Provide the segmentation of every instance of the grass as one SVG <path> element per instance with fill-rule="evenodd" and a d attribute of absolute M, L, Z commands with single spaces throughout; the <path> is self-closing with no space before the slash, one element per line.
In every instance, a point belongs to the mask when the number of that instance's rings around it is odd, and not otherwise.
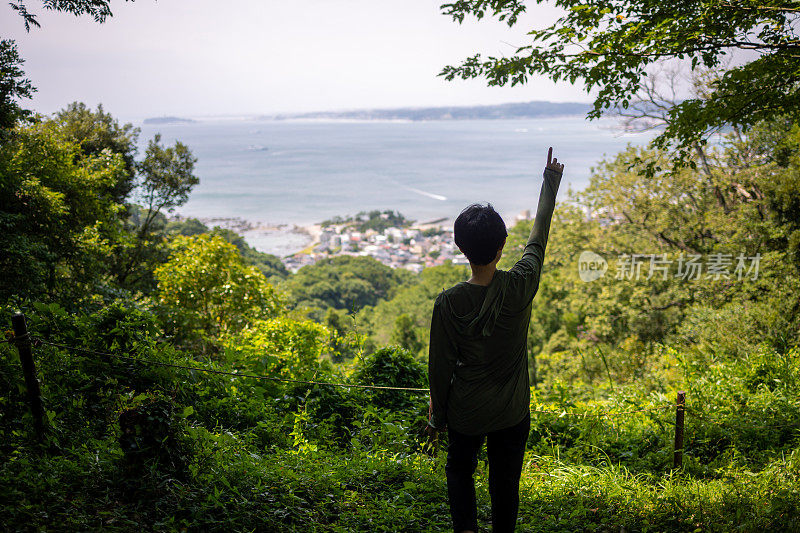
<path fill-rule="evenodd" d="M 259 454 L 235 437 L 208 436 L 213 459 L 184 479 L 152 468 L 131 479 L 125 476 L 112 442 L 90 442 L 63 454 L 39 457 L 23 453 L 14 454 L 1 467 L 4 530 L 39 530 L 182 531 L 446 531 L 450 527 L 443 468 L 444 456 L 408 455 L 320 450 L 306 453 L 289 450 L 275 450 Z M 518 531 L 800 531 L 800 477 L 800 450 L 756 472 L 729 468 L 716 479 L 699 479 L 682 473 L 636 474 L 619 465 L 592 466 L 569 464 L 550 457 L 527 454 L 521 485 L 521 504 Z M 486 464 L 480 462 L 476 477 L 480 523 L 489 528 L 490 507 Z"/>

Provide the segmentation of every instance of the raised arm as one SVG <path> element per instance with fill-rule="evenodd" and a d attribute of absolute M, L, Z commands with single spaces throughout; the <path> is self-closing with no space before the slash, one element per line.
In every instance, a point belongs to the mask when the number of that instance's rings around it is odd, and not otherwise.
<path fill-rule="evenodd" d="M 517 289 L 525 294 L 527 300 L 533 297 L 537 288 L 550 228 L 551 219 L 555 206 L 555 202 L 564 167 L 557 159 L 552 157 L 552 147 L 548 149 L 547 162 L 544 172 L 544 177 L 537 210 L 533 226 L 521 259 L 512 267 L 511 272 L 517 274 L 523 285 Z"/>
<path fill-rule="evenodd" d="M 544 177 L 537 210 L 532 230 L 526 246 L 526 251 L 531 244 L 537 244 L 541 247 L 542 259 L 547 242 L 549 233 L 550 224 L 555 205 L 555 200 L 563 173 L 564 165 L 559 163 L 556 158 L 552 158 L 552 146 L 548 150 L 547 163 L 544 172 Z"/>

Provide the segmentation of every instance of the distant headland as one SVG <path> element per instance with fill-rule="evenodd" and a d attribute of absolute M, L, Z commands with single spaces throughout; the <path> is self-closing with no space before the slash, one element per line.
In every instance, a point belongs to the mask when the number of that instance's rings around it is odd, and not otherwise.
<path fill-rule="evenodd" d="M 267 115 L 243 115 L 239 118 L 262 120 L 301 120 L 418 121 L 467 120 L 497 120 L 547 118 L 570 116 L 585 116 L 592 106 L 586 103 L 567 102 L 531 101 L 526 102 L 489 105 L 425 107 L 412 107 L 373 109 L 361 109 L 338 111 L 323 111 L 296 113 L 286 113 Z M 198 122 L 197 120 L 174 116 L 162 116 L 143 119 L 143 124 L 152 125 L 189 124 Z"/>
<path fill-rule="evenodd" d="M 153 125 L 176 124 L 182 124 L 195 123 L 196 121 L 192 119 L 178 117 L 172 116 L 165 116 L 161 117 L 153 117 L 144 119 L 143 124 Z"/>
<path fill-rule="evenodd" d="M 263 119 L 328 119 L 351 120 L 403 120 L 416 121 L 439 120 L 522 119 L 584 115 L 590 110 L 590 104 L 572 102 L 560 103 L 544 101 L 530 101 L 530 102 L 493 105 L 404 108 L 340 111 L 330 111 L 272 115 L 259 117 Z"/>

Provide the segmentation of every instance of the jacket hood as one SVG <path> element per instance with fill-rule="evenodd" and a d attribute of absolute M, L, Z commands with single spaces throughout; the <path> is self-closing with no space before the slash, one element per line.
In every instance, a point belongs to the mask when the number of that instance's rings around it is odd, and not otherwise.
<path fill-rule="evenodd" d="M 450 296 L 444 290 L 441 294 L 440 309 L 447 329 L 460 337 L 490 336 L 494 330 L 495 324 L 502 308 L 509 280 L 507 272 L 500 270 L 496 270 L 492 280 L 488 286 L 482 305 L 470 310 L 465 314 L 459 315 Z"/>

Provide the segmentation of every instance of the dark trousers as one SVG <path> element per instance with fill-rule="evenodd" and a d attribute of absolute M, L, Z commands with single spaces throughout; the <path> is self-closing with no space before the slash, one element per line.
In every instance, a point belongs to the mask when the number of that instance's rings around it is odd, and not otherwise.
<path fill-rule="evenodd" d="M 478 461 L 477 456 L 485 437 L 487 441 L 487 452 L 489 464 L 489 489 L 491 500 L 492 522 L 494 532 L 513 532 L 516 524 L 519 504 L 519 485 L 525 449 L 530 427 L 530 415 L 526 416 L 518 425 L 485 434 L 474 436 L 465 435 L 448 428 L 449 443 L 446 469 L 450 507 L 455 532 L 466 530 L 477 531 L 477 507 L 473 476 Z"/>

